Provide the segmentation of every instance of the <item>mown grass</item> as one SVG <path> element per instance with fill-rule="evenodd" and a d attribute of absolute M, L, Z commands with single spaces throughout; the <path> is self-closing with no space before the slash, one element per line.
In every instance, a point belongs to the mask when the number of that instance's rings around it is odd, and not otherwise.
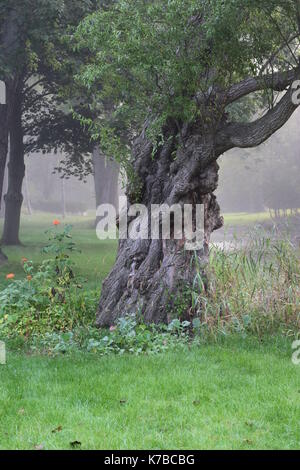
<path fill-rule="evenodd" d="M 69 217 L 61 221 L 62 225 L 69 224 L 73 225 L 72 236 L 80 252 L 75 252 L 72 256 L 75 266 L 76 272 L 88 281 L 87 288 L 96 289 L 100 290 L 102 281 L 108 274 L 116 256 L 117 242 L 113 240 L 101 241 L 97 238 L 93 217 Z M 52 223 L 55 217 L 50 214 L 36 214 L 32 216 L 23 216 L 21 225 L 20 238 L 23 246 L 13 247 L 4 247 L 3 250 L 8 257 L 9 262 L 0 268 L 0 289 L 8 284 L 5 277 L 7 273 L 14 273 L 17 279 L 22 278 L 24 274 L 21 261 L 23 257 L 27 258 L 35 263 L 39 263 L 43 258 L 47 258 L 47 255 L 42 255 L 41 251 L 47 242 L 48 238 L 46 231 L 53 228 Z M 0 232 L 2 229 L 2 221 L 0 221 Z"/>
<path fill-rule="evenodd" d="M 285 342 L 264 344 L 240 340 L 219 344 L 208 345 L 195 349 L 185 349 L 153 357 L 99 357 L 86 354 L 53 358 L 8 354 L 8 365 L 0 367 L 0 449 L 70 449 L 70 442 L 79 441 L 82 449 L 298 449 L 300 444 L 300 367 L 292 365 L 290 346 Z"/>
<path fill-rule="evenodd" d="M 265 212 L 252 213 L 244 212 L 238 213 L 228 213 L 224 214 L 225 226 L 229 227 L 232 226 L 245 226 L 250 225 L 267 222 L 272 220 L 271 216 L 269 211 L 263 211 Z M 287 219 L 294 217 L 289 209 L 286 212 Z"/>
<path fill-rule="evenodd" d="M 62 225 L 69 224 L 73 225 L 72 235 L 81 252 L 73 255 L 74 260 L 77 272 L 88 280 L 88 287 L 93 288 L 98 288 L 103 280 L 107 275 L 115 259 L 117 247 L 117 241 L 112 240 L 102 241 L 98 240 L 94 224 L 94 218 L 92 214 L 86 217 L 78 216 L 69 216 L 65 219 L 61 221 Z M 17 279 L 23 276 L 23 272 L 21 259 L 25 257 L 36 263 L 40 262 L 44 258 L 40 251 L 47 242 L 47 235 L 46 231 L 52 228 L 52 222 L 56 218 L 53 214 L 39 213 L 35 213 L 33 216 L 23 215 L 21 223 L 20 238 L 23 246 L 13 247 L 4 247 L 3 249 L 10 261 L 0 268 L 0 289 L 6 285 L 5 277 L 7 273 L 14 273 Z M 225 223 L 227 227 L 231 226 L 250 225 L 270 219 L 269 212 L 253 214 L 245 213 L 225 214 Z M 0 233 L 1 233 L 4 220 L 0 219 Z"/>
<path fill-rule="evenodd" d="M 253 224 L 258 223 L 262 223 L 271 220 L 271 217 L 269 212 L 262 212 L 260 213 L 228 213 L 224 215 L 225 226 L 229 227 L 230 226 L 237 226 Z"/>
<path fill-rule="evenodd" d="M 263 337 L 259 340 L 240 333 L 237 337 L 234 333 L 220 343 L 220 339 L 213 343 L 209 341 L 199 346 L 179 346 L 177 350 L 156 356 L 105 356 L 84 352 L 78 352 L 52 357 L 28 354 L 28 349 L 9 349 L 7 365 L 0 367 L 0 449 L 70 449 L 70 442 L 79 441 L 82 449 L 298 449 L 300 444 L 300 367 L 292 364 L 291 340 L 277 337 Z M 72 223 L 74 238 L 82 252 L 74 255 L 77 271 L 88 280 L 86 289 L 101 289 L 101 283 L 112 265 L 116 252 L 116 242 L 100 242 L 96 237 L 92 218 L 68 218 L 65 223 Z M 8 284 L 5 277 L 8 272 L 14 272 L 18 278 L 22 276 L 21 258 L 25 257 L 36 262 L 41 261 L 41 249 L 48 239 L 44 232 L 52 226 L 52 216 L 37 215 L 23 218 L 21 236 L 24 247 L 4 248 L 10 262 L 0 269 L 0 289 Z M 226 295 L 230 300 L 235 292 L 230 286 L 231 279 L 224 278 L 224 282 L 233 293 Z M 208 320 L 215 312 L 207 312 Z M 224 277 L 228 270 L 222 269 Z"/>
<path fill-rule="evenodd" d="M 115 259 L 117 247 L 117 241 L 112 240 L 102 241 L 98 240 L 94 224 L 94 218 L 92 214 L 86 217 L 78 216 L 69 216 L 65 219 L 61 221 L 62 225 L 69 224 L 73 225 L 72 235 L 81 252 L 73 255 L 77 273 L 87 279 L 89 288 L 100 288 L 103 280 L 107 275 Z M 4 247 L 3 250 L 10 261 L 0 268 L 0 288 L 4 288 L 7 283 L 5 277 L 7 273 L 14 273 L 17 279 L 23 276 L 23 270 L 21 261 L 24 257 L 29 259 L 38 264 L 43 258 L 41 250 L 47 242 L 47 235 L 46 231 L 52 228 L 52 222 L 56 218 L 53 214 L 39 213 L 35 213 L 33 216 L 23 215 L 21 223 L 20 238 L 23 246 L 13 247 Z M 231 214 L 225 214 L 225 222 L 226 226 L 237 225 L 250 225 L 256 222 L 260 222 L 270 219 L 269 213 L 250 214 L 245 213 Z M 0 233 L 2 230 L 3 222 L 0 218 Z"/>

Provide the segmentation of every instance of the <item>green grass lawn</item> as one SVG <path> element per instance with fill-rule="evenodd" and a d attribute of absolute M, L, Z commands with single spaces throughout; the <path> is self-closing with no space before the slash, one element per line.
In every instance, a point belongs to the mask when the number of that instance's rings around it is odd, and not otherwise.
<path fill-rule="evenodd" d="M 72 257 L 76 267 L 76 272 L 87 280 L 89 288 L 96 288 L 100 290 L 102 281 L 108 274 L 116 256 L 117 242 L 113 240 L 101 241 L 97 239 L 93 217 L 68 217 L 62 222 L 62 226 L 69 223 L 73 226 L 72 235 L 81 253 L 74 253 Z M 9 262 L 0 268 L 0 288 L 7 284 L 6 277 L 6 273 L 14 273 L 17 278 L 24 276 L 21 261 L 23 257 L 35 262 L 39 262 L 48 255 L 41 255 L 41 249 L 47 242 L 48 236 L 45 232 L 53 227 L 52 223 L 55 218 L 52 214 L 36 214 L 32 216 L 23 216 L 21 225 L 20 238 L 23 246 L 17 247 L 5 247 L 3 250 L 9 259 Z M 2 229 L 2 221 L 0 221 L 0 232 Z"/>
<path fill-rule="evenodd" d="M 295 449 L 300 447 L 300 367 L 292 365 L 289 348 L 285 346 L 251 344 L 250 342 L 231 341 L 224 345 L 208 345 L 152 357 L 97 357 L 86 354 L 52 358 L 9 354 L 7 366 L 0 366 L 0 449 L 68 449 L 72 441 L 80 441 L 82 449 Z"/>
<path fill-rule="evenodd" d="M 270 213 L 268 212 L 262 212 L 260 213 L 229 213 L 224 215 L 225 226 L 234 226 L 249 225 L 253 224 L 262 223 L 271 220 Z"/>
<path fill-rule="evenodd" d="M 72 441 L 80 441 L 82 449 L 294 449 L 300 446 L 300 366 L 292 365 L 290 341 L 277 340 L 264 343 L 240 339 L 229 339 L 223 344 L 207 344 L 200 347 L 183 348 L 157 356 L 115 356 L 101 357 L 84 352 L 51 358 L 46 356 L 30 355 L 23 351 L 8 351 L 8 364 L 0 367 L 0 449 L 68 449 Z M 87 288 L 101 290 L 101 283 L 113 264 L 117 245 L 115 241 L 100 242 L 96 237 L 92 218 L 68 218 L 65 222 L 74 224 L 73 235 L 82 253 L 73 255 L 77 271 L 88 280 Z M 0 269 L 0 289 L 7 285 L 6 274 L 13 271 L 17 278 L 22 276 L 21 258 L 25 257 L 36 262 L 41 261 L 41 249 L 48 239 L 44 232 L 52 226 L 53 216 L 36 215 L 23 218 L 21 234 L 22 247 L 4 248 L 10 262 Z"/>
<path fill-rule="evenodd" d="M 102 241 L 98 240 L 94 224 L 94 219 L 92 216 L 84 217 L 68 216 L 66 219 L 61 221 L 62 225 L 70 223 L 73 227 L 72 234 L 77 245 L 81 252 L 73 255 L 77 273 L 87 279 L 89 288 L 96 288 L 100 290 L 102 281 L 108 274 L 116 256 L 117 242 L 112 240 Z M 15 247 L 4 247 L 3 250 L 9 258 L 9 262 L 0 268 L 0 289 L 7 285 L 6 274 L 10 273 L 14 273 L 17 279 L 23 276 L 23 272 L 21 260 L 24 257 L 36 263 L 47 257 L 41 254 L 41 249 L 47 242 L 47 236 L 46 231 L 53 228 L 52 222 L 56 218 L 53 214 L 37 213 L 31 216 L 23 215 L 21 223 L 20 238 L 23 246 Z M 237 214 L 225 214 L 225 220 L 226 226 L 235 225 L 247 225 L 268 220 L 270 216 L 266 213 L 254 214 L 239 213 Z M 0 219 L 0 233 L 2 230 L 3 220 Z"/>
<path fill-rule="evenodd" d="M 271 216 L 269 210 L 264 212 L 254 213 L 228 213 L 224 214 L 225 226 L 239 226 L 243 225 L 245 226 L 257 224 L 261 224 L 268 221 L 272 221 Z M 291 211 L 287 209 L 287 213 L 288 219 L 291 215 Z"/>
<path fill-rule="evenodd" d="M 116 256 L 117 242 L 113 240 L 101 241 L 97 239 L 93 216 L 84 217 L 68 216 L 66 219 L 61 221 L 62 225 L 70 223 L 73 227 L 72 234 L 77 245 L 81 252 L 73 254 L 73 259 L 75 263 L 77 272 L 88 280 L 88 286 L 91 288 L 101 288 L 101 284 L 103 280 L 108 274 Z M 23 276 L 23 272 L 21 260 L 24 257 L 36 262 L 40 262 L 43 258 L 41 251 L 42 247 L 47 243 L 47 235 L 45 232 L 53 227 L 52 222 L 56 218 L 53 214 L 37 213 L 31 216 L 25 215 L 22 216 L 20 235 L 20 239 L 23 245 L 19 247 L 4 247 L 3 250 L 9 258 L 9 263 L 0 268 L 0 288 L 7 284 L 5 277 L 7 273 L 14 273 L 17 279 Z M 225 226 L 228 227 L 232 226 L 251 225 L 269 220 L 270 216 L 268 212 L 254 214 L 244 213 L 225 214 Z M 0 233 L 2 230 L 3 220 L 0 219 Z"/>

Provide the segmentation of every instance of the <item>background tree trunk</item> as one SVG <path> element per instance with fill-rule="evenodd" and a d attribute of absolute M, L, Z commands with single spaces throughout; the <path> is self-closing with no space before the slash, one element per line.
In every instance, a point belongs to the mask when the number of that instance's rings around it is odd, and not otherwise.
<path fill-rule="evenodd" d="M 5 196 L 5 220 L 2 241 L 3 245 L 20 245 L 19 234 L 21 210 L 23 199 L 22 191 L 23 179 L 25 174 L 24 153 L 22 119 L 22 95 L 20 86 L 12 86 L 8 88 L 7 101 L 9 112 L 10 151 L 8 170 L 8 190 Z"/>
<path fill-rule="evenodd" d="M 192 129 L 183 146 L 177 144 L 177 130 L 172 129 L 165 135 L 165 142 L 153 158 L 151 145 L 144 134 L 136 141 L 133 152 L 134 169 L 139 187 L 138 198 L 132 186 L 126 191 L 130 203 L 142 203 L 150 210 L 151 204 L 193 204 L 205 204 L 205 243 L 203 248 L 196 252 L 184 250 L 184 240 L 121 240 L 115 265 L 112 271 L 103 284 L 97 319 L 97 326 L 108 326 L 114 324 L 118 318 L 128 313 L 139 313 L 145 322 L 152 323 L 167 322 L 171 318 L 174 302 L 180 298 L 183 290 L 191 286 L 200 265 L 201 271 L 207 260 L 207 248 L 211 232 L 222 226 L 223 220 L 220 216 L 220 210 L 213 193 L 217 187 L 219 168 L 215 160 L 214 140 L 207 136 L 194 135 Z M 180 315 L 183 319 L 191 315 L 189 302 L 182 301 L 182 311 Z"/>
<path fill-rule="evenodd" d="M 66 215 L 66 201 L 65 186 L 65 182 L 64 178 L 61 178 L 61 196 L 62 212 L 61 214 L 63 219 L 65 219 Z"/>
<path fill-rule="evenodd" d="M 8 129 L 7 112 L 7 108 L 6 104 L 0 104 L 0 213 L 2 209 L 2 200 L 3 188 L 5 173 L 6 164 L 8 147 Z M 1 250 L 0 246 L 0 265 L 7 259 Z"/>
<path fill-rule="evenodd" d="M 1 208 L 2 196 L 3 192 L 3 188 L 5 173 L 6 163 L 7 159 L 8 143 L 8 136 L 7 113 L 7 106 L 4 104 L 0 104 L 0 210 Z"/>
<path fill-rule="evenodd" d="M 32 215 L 32 208 L 31 204 L 29 187 L 28 176 L 28 171 L 25 172 L 24 183 L 24 189 L 25 199 L 28 215 Z"/>
<path fill-rule="evenodd" d="M 116 208 L 116 212 L 118 213 L 119 197 L 119 167 L 118 163 L 106 157 L 101 151 L 97 145 L 93 151 L 93 163 L 94 177 L 96 200 L 96 207 L 102 204 L 112 204 Z"/>
<path fill-rule="evenodd" d="M 7 191 L 8 187 L 8 165 L 6 162 L 6 166 L 5 168 L 3 185 L 1 202 L 0 203 L 0 218 L 3 219 L 4 219 L 5 215 L 5 202 L 4 197 Z"/>

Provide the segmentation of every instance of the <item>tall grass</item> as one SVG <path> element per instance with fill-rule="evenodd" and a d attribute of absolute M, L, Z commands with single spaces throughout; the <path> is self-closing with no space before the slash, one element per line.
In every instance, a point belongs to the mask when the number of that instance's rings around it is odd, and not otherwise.
<path fill-rule="evenodd" d="M 269 333 L 281 332 L 291 336 L 300 331 L 300 272 L 299 253 L 287 237 L 279 239 L 263 232 L 255 230 L 244 245 L 233 247 L 229 252 L 215 247 L 211 252 L 210 262 L 204 280 L 199 271 L 195 279 L 192 294 L 193 311 L 195 316 L 199 318 L 198 325 L 214 334 L 222 333 L 227 334 L 234 331 L 254 333 L 259 336 Z"/>

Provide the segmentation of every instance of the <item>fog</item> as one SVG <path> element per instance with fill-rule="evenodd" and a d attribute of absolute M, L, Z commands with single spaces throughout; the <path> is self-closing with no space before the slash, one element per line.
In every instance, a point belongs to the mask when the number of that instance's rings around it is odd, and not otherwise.
<path fill-rule="evenodd" d="M 298 110 L 285 126 L 261 146 L 253 149 L 236 149 L 225 154 L 219 159 L 220 170 L 219 179 L 219 186 L 216 192 L 223 213 L 276 211 L 297 210 L 300 206 L 300 134 L 298 130 L 300 118 L 300 110 Z M 61 215 L 70 214 L 82 215 L 95 212 L 96 204 L 94 180 L 93 175 L 87 176 L 83 182 L 73 176 L 63 180 L 55 170 L 61 159 L 62 155 L 48 154 L 44 155 L 36 153 L 25 157 L 26 175 L 23 186 L 24 203 L 23 208 L 23 213 L 28 213 L 36 211 L 49 212 Z M 5 194 L 7 186 L 7 169 L 3 188 Z M 120 183 L 118 192 L 122 192 L 122 183 Z M 3 216 L 4 205 L 3 203 L 1 215 Z"/>
<path fill-rule="evenodd" d="M 300 111 L 299 109 L 285 125 L 265 143 L 253 149 L 236 149 L 225 154 L 219 159 L 220 171 L 219 187 L 217 191 L 217 196 L 223 212 L 259 212 L 267 210 L 281 210 L 296 209 L 300 208 L 300 135 L 299 131 Z"/>
<path fill-rule="evenodd" d="M 63 179 L 55 169 L 59 164 L 62 157 L 51 153 L 44 155 L 39 153 L 30 155 L 25 158 L 26 172 L 23 184 L 23 194 L 24 198 L 23 209 L 23 213 L 38 212 L 48 212 L 63 216 L 69 214 L 85 215 L 89 211 L 95 211 L 96 204 L 95 197 L 94 181 L 92 175 L 86 177 L 84 181 L 79 181 L 79 179 L 73 176 Z M 6 171 L 4 189 L 4 195 L 7 188 L 7 168 Z M 3 214 L 4 203 L 2 206 L 2 216 Z"/>

